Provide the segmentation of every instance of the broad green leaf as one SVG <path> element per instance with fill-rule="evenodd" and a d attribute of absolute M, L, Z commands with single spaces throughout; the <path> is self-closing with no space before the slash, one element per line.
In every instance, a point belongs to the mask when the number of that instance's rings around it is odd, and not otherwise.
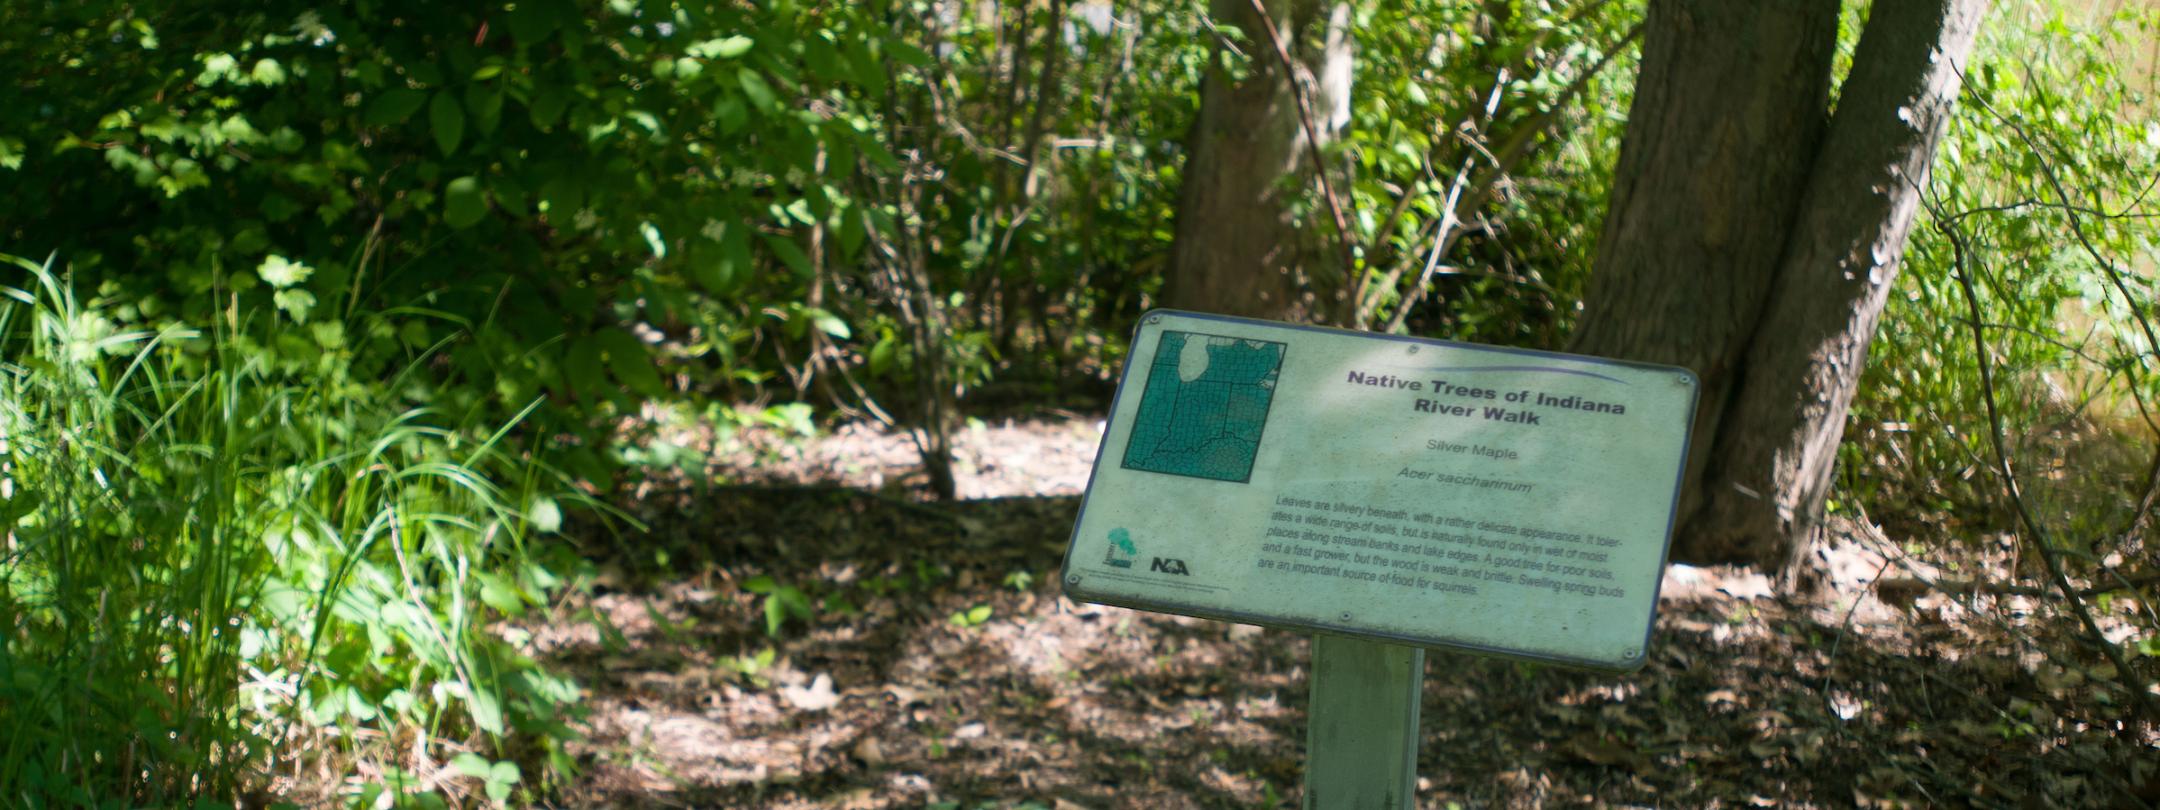
<path fill-rule="evenodd" d="M 926 51 L 910 42 L 896 38 L 884 40 L 883 44 L 894 60 L 916 68 L 929 68 L 934 61 Z"/>
<path fill-rule="evenodd" d="M 751 275 L 753 261 L 748 234 L 749 228 L 741 224 L 732 224 L 725 227 L 717 243 L 701 242 L 691 258 L 691 272 L 695 280 L 711 294 L 728 294 Z"/>
<path fill-rule="evenodd" d="M 436 92 L 429 103 L 429 116 L 431 129 L 437 144 L 445 155 L 453 153 L 461 142 L 466 122 L 464 113 L 448 91 Z"/>
<path fill-rule="evenodd" d="M 594 339 L 606 353 L 609 367 L 616 379 L 632 390 L 649 397 L 660 397 L 666 394 L 665 386 L 655 368 L 650 348 L 628 332 L 621 329 L 604 329 L 594 334 Z"/>
<path fill-rule="evenodd" d="M 503 92 L 497 84 L 477 84 L 468 85 L 465 105 L 476 131 L 483 134 L 491 134 L 498 128 L 503 103 Z"/>
<path fill-rule="evenodd" d="M 403 123 L 427 101 L 427 95 L 420 91 L 402 88 L 381 92 L 370 102 L 363 115 L 363 124 L 372 127 L 382 127 Z"/>
<path fill-rule="evenodd" d="M 543 131 L 550 131 L 563 114 L 569 101 L 569 95 L 566 88 L 551 82 L 542 82 L 534 90 L 528 104 L 529 117 L 534 127 Z"/>
<path fill-rule="evenodd" d="M 506 616 L 516 617 L 524 612 L 525 604 L 514 584 L 504 577 L 487 572 L 481 572 L 477 575 L 481 583 L 480 597 L 482 602 Z"/>
<path fill-rule="evenodd" d="M 508 14 L 512 35 L 520 46 L 533 46 L 539 44 L 560 25 L 559 18 L 548 8 L 538 2 L 516 2 Z"/>
<path fill-rule="evenodd" d="M 462 229 L 468 228 L 482 220 L 487 212 L 486 196 L 478 178 L 474 176 L 464 176 L 452 180 L 445 187 L 443 198 L 443 220 L 453 228 Z"/>
<path fill-rule="evenodd" d="M 814 324 L 819 330 L 832 337 L 843 340 L 851 338 L 851 331 L 847 323 L 835 314 L 821 308 L 813 308 L 808 311 Z"/>
<path fill-rule="evenodd" d="M 814 275 L 814 270 L 806 253 L 789 237 L 782 235 L 768 235 L 764 238 L 768 245 L 781 260 L 800 277 L 808 279 Z"/>
<path fill-rule="evenodd" d="M 484 758 L 470 752 L 460 752 L 450 763 L 452 769 L 461 775 L 478 779 L 484 779 L 489 775 L 490 763 Z"/>
<path fill-rule="evenodd" d="M 547 181 L 541 190 L 541 199 L 547 207 L 546 213 L 551 222 L 559 227 L 566 226 L 572 218 L 584 205 L 584 190 L 581 183 L 569 176 L 557 176 Z"/>
<path fill-rule="evenodd" d="M 304 283 L 314 272 L 313 268 L 303 263 L 293 262 L 280 255 L 272 255 L 265 258 L 256 269 L 256 274 L 261 281 L 275 288 L 282 289 Z"/>
<path fill-rule="evenodd" d="M 510 797 L 514 785 L 522 779 L 517 765 L 512 762 L 504 761 L 495 763 L 489 770 L 486 780 L 486 792 L 490 799 L 498 803 L 506 802 Z"/>
<path fill-rule="evenodd" d="M 545 533 L 552 533 L 560 530 L 564 518 L 557 503 L 551 498 L 541 496 L 535 498 L 529 510 L 528 518 L 535 530 Z"/>
<path fill-rule="evenodd" d="M 822 35 L 815 35 L 805 38 L 803 54 L 805 62 L 814 76 L 825 81 L 838 82 L 847 80 L 848 76 L 845 68 L 841 63 L 842 58 L 838 49 Z"/>
<path fill-rule="evenodd" d="M 492 734 L 501 735 L 505 729 L 500 702 L 497 695 L 468 683 L 466 699 L 468 710 L 476 726 L 482 730 Z"/>
<path fill-rule="evenodd" d="M 755 43 L 748 37 L 740 35 L 732 35 L 727 37 L 702 41 L 694 44 L 686 50 L 692 56 L 709 59 L 732 59 L 747 53 Z"/>
<path fill-rule="evenodd" d="M 745 94 L 759 111 L 770 114 L 778 105 L 776 93 L 764 77 L 755 70 L 745 67 L 738 72 L 738 81 Z"/>
<path fill-rule="evenodd" d="M 579 399 L 586 402 L 594 402 L 609 399 L 611 386 L 606 378 L 603 354 L 598 343 L 591 340 L 582 340 L 572 346 L 565 358 L 566 380 Z"/>
<path fill-rule="evenodd" d="M 310 292 L 303 289 L 280 289 L 273 294 L 273 304 L 279 309 L 287 313 L 298 324 L 307 324 L 310 310 L 316 305 L 316 297 Z"/>

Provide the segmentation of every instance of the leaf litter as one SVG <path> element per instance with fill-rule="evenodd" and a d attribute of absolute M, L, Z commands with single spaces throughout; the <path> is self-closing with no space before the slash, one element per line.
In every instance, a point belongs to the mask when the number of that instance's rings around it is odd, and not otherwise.
<path fill-rule="evenodd" d="M 1299 800 L 1310 643 L 1296 633 L 1077 603 L 1061 596 L 1054 578 L 1100 429 L 1099 418 L 1069 417 L 977 426 L 959 435 L 962 502 L 928 503 L 904 438 L 855 427 L 813 441 L 756 446 L 714 459 L 714 470 L 741 484 L 650 487 L 635 505 L 652 535 L 613 541 L 596 591 L 532 634 L 536 650 L 588 689 L 580 777 L 562 794 L 569 806 L 801 808 L 1293 808 Z M 1964 594 L 1876 592 L 1874 584 L 1930 576 L 1868 524 L 1844 524 L 1822 554 L 1831 587 L 1818 599 L 1781 599 L 1752 571 L 1674 565 L 1668 570 L 1648 665 L 1634 674 L 1595 674 L 1445 653 L 1428 655 L 1417 800 L 1420 807 L 2131 807 L 2160 805 L 2160 743 L 2151 729 L 2124 729 L 2125 708 L 2098 656 L 2061 641 L 2074 631 L 2046 610 Z M 784 585 L 813 607 L 806 618 L 788 613 L 772 633 L 766 601 Z"/>

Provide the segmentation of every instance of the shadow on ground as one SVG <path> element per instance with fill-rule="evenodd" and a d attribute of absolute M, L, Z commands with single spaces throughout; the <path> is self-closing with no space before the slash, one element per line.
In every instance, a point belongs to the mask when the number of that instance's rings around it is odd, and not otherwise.
<path fill-rule="evenodd" d="M 583 775 L 564 795 L 571 805 L 620 807 L 873 808 L 891 807 L 1202 808 L 1295 806 L 1302 758 L 1307 639 L 1292 633 L 1073 603 L 1053 583 L 1077 498 L 1007 498 L 938 506 L 840 488 L 757 487 L 652 496 L 644 507 L 661 521 L 641 549 L 618 549 L 582 619 L 535 628 L 539 646 L 590 691 Z M 2120 807 L 2160 799 L 2151 743 L 2127 742 L 2106 729 L 2111 718 L 2074 710 L 2099 705 L 2034 662 L 1920 621 L 1860 630 L 1833 609 L 1736 596 L 1713 587 L 1691 587 L 1662 603 L 1650 663 L 1635 674 L 1589 674 L 1441 653 L 1428 656 L 1419 806 L 1530 807 L 1563 805 Z M 817 607 L 808 621 L 783 609 L 778 635 L 767 633 L 766 599 L 784 585 Z"/>

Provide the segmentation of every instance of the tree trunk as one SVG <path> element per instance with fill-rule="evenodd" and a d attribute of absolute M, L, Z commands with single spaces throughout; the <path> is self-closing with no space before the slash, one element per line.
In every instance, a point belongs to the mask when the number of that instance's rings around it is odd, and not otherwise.
<path fill-rule="evenodd" d="M 1647 13 L 1643 65 L 1576 351 L 1678 364 L 1695 370 L 1702 382 L 1673 558 L 1699 562 L 1747 562 L 1786 570 L 1798 541 L 1817 527 L 1847 408 L 1909 228 L 1926 171 L 1952 102 L 1986 0 L 1888 0 L 1874 4 L 1834 119 L 1828 120 L 1826 97 L 1838 2 L 1798 0 L 1743 4 L 1709 0 L 1653 0 Z"/>
<path fill-rule="evenodd" d="M 1200 109 L 1188 138 L 1166 302 L 1175 307 L 1237 315 L 1294 320 L 1329 320 L 1340 303 L 1341 272 L 1311 273 L 1309 236 L 1292 217 L 1291 206 L 1303 193 L 1314 166 L 1292 81 L 1316 88 L 1314 129 L 1324 141 L 1346 124 L 1351 59 L 1347 6 L 1331 22 L 1324 44 L 1310 49 L 1303 36 L 1318 6 L 1309 0 L 1263 0 L 1269 19 L 1262 21 L 1250 0 L 1210 0 L 1211 17 L 1244 31 L 1245 77 L 1239 81 L 1221 67 L 1222 46 L 1202 81 Z M 1298 63 L 1295 76 L 1287 74 L 1263 26 L 1272 24 Z M 1318 66 L 1306 54 L 1317 49 Z"/>
<path fill-rule="evenodd" d="M 1706 488 L 1689 532 L 1706 548 L 1730 548 L 1746 559 L 1793 574 L 1805 572 L 1790 556 L 1818 526 L 1850 404 L 1927 179 L 1929 165 L 1952 109 L 1986 0 L 1885 0 L 1874 5 L 1779 269 L 1771 298 L 1728 405 L 1728 428 L 1715 435 L 1706 481 L 1722 484 Z"/>

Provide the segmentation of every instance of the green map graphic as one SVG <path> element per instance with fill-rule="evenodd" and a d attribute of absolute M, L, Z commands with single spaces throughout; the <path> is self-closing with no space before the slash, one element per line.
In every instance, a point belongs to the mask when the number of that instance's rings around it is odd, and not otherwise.
<path fill-rule="evenodd" d="M 1124 468 L 1231 482 L 1248 481 L 1274 394 L 1286 344 L 1167 330 L 1160 341 L 1150 369 L 1122 464 Z"/>

